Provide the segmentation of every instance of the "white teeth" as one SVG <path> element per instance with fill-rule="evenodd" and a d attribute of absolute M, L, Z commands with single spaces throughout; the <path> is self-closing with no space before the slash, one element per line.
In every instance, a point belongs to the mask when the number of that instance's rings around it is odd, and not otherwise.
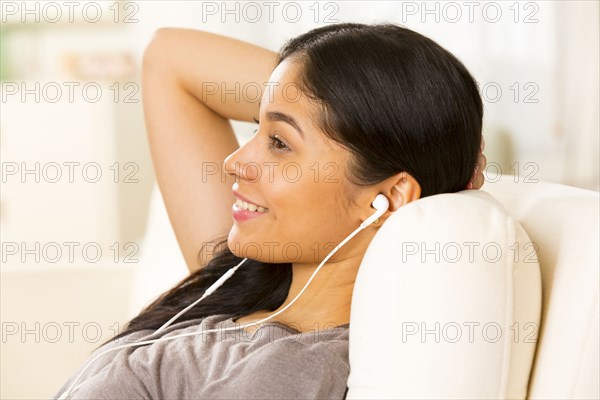
<path fill-rule="evenodd" d="M 254 212 L 260 212 L 262 213 L 267 211 L 267 209 L 263 207 L 237 199 L 236 204 L 240 209 L 244 210 L 248 210 Z"/>

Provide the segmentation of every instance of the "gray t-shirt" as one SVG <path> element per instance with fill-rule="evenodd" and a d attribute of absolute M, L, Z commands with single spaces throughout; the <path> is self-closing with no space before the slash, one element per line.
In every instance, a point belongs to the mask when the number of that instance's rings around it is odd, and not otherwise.
<path fill-rule="evenodd" d="M 349 324 L 336 327 L 315 327 L 315 331 L 302 333 L 281 323 L 267 321 L 252 335 L 238 329 L 231 331 L 220 331 L 116 350 L 103 355 L 91 364 L 77 382 L 69 399 L 292 399 L 344 399 L 349 372 L 348 351 Z M 176 323 L 156 335 L 153 330 L 138 331 L 105 345 L 94 352 L 63 386 L 54 398 L 63 394 L 91 359 L 104 350 L 124 344 L 206 330 L 241 325 L 233 322 L 231 315 L 212 315 L 202 320 L 193 320 Z"/>

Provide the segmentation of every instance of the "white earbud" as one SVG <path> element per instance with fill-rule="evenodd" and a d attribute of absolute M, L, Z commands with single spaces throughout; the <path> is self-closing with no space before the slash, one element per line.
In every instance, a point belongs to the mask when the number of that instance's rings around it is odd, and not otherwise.
<path fill-rule="evenodd" d="M 372 203 L 372 207 L 376 209 L 376 212 L 368 218 L 361 224 L 361 228 L 365 228 L 376 220 L 384 214 L 389 208 L 389 202 L 387 198 L 382 194 L 378 194 Z"/>

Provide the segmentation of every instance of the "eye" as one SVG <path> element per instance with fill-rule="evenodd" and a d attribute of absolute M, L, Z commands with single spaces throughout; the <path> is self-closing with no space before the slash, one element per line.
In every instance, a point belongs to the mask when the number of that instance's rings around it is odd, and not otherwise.
<path fill-rule="evenodd" d="M 283 152 L 288 151 L 290 150 L 288 146 L 275 135 L 268 135 L 268 149 Z M 253 119 L 255 123 L 260 124 L 259 120 L 253 117 Z M 257 128 L 253 133 L 254 133 L 255 135 L 258 130 Z"/>
<path fill-rule="evenodd" d="M 280 151 L 282 152 L 291 150 L 289 148 L 289 147 L 274 135 L 268 135 L 269 140 L 268 143 L 268 148 L 272 150 Z"/>

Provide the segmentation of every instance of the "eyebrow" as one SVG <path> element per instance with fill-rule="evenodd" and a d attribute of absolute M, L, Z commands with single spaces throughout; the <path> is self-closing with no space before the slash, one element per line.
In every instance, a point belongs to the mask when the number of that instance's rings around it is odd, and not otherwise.
<path fill-rule="evenodd" d="M 287 114 L 281 112 L 275 111 L 269 111 L 266 115 L 267 119 L 271 121 L 278 121 L 286 123 L 292 126 L 300 135 L 304 140 L 304 133 L 296 121 L 293 117 Z"/>

